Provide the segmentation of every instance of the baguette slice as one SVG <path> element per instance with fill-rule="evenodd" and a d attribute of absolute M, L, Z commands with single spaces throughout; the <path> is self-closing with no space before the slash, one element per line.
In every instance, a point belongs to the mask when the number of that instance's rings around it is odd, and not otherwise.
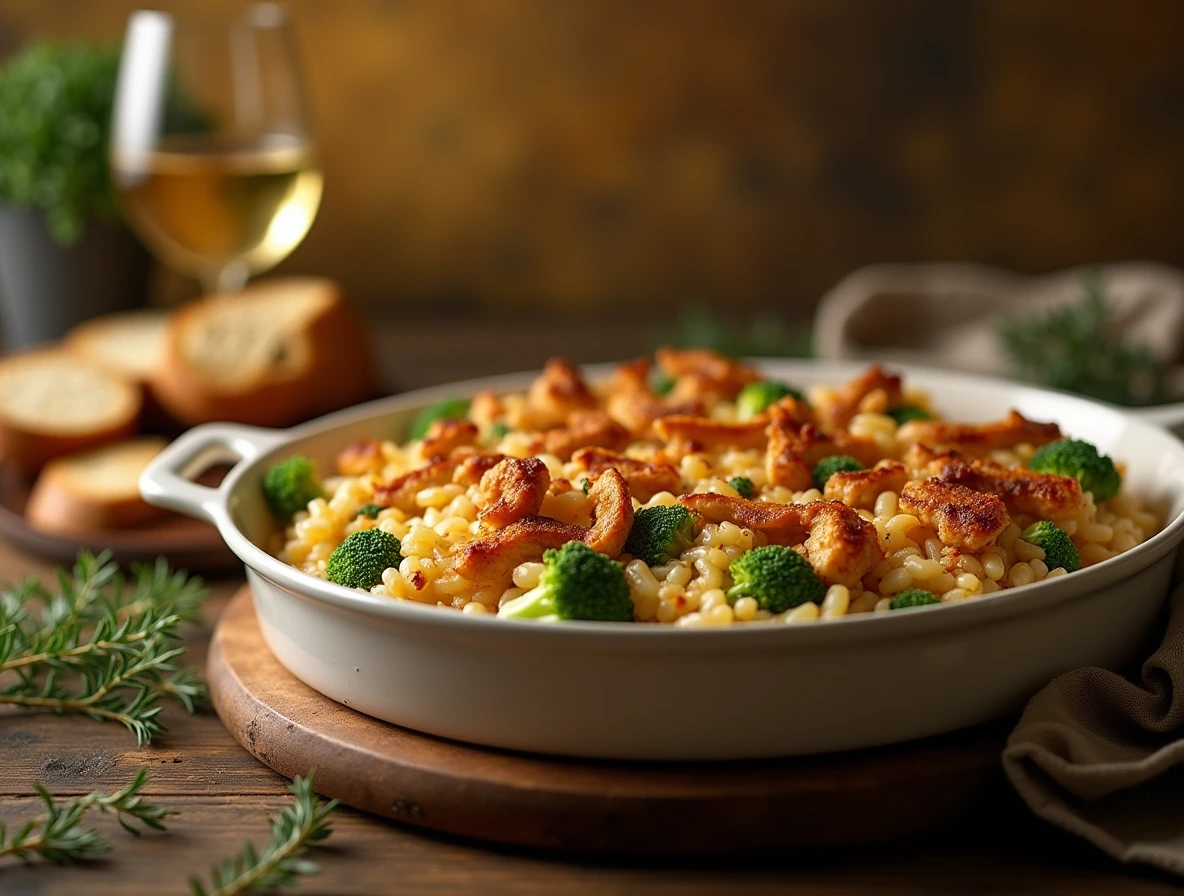
<path fill-rule="evenodd" d="M 213 295 L 190 304 L 174 315 L 167 329 L 163 354 L 153 381 L 154 391 L 167 411 L 188 426 L 219 419 L 265 426 L 283 426 L 369 398 L 374 392 L 373 365 L 366 328 L 332 281 L 313 278 L 275 278 L 259 282 L 238 293 Z"/>
<path fill-rule="evenodd" d="M 165 310 L 147 309 L 98 316 L 77 326 L 65 337 L 64 346 L 69 350 L 115 371 L 140 384 L 144 400 L 143 424 L 153 429 L 170 429 L 170 422 L 154 393 L 151 383 L 163 355 L 169 315 Z"/>
<path fill-rule="evenodd" d="M 35 484 L 26 507 L 26 517 L 30 525 L 40 530 L 58 533 L 72 533 L 140 526 L 164 516 L 167 512 L 148 504 L 141 498 L 138 483 L 140 475 L 147 465 L 167 444 L 163 438 L 139 438 L 119 442 L 53 460 L 44 467 Z"/>
<path fill-rule="evenodd" d="M 0 358 L 0 459 L 28 474 L 36 473 L 48 460 L 130 435 L 136 429 L 142 408 L 142 393 L 137 385 L 107 368 L 60 349 L 47 349 Z"/>

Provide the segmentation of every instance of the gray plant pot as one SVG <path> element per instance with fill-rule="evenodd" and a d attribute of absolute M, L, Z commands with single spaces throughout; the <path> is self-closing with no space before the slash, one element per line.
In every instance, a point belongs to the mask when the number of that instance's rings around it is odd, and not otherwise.
<path fill-rule="evenodd" d="M 62 337 L 75 324 L 100 314 L 143 306 L 146 302 L 150 259 L 148 253 L 122 224 L 96 221 L 88 222 L 83 237 L 68 247 L 59 246 L 49 234 L 39 212 L 0 206 L 0 329 L 7 348 L 19 348 Z"/>

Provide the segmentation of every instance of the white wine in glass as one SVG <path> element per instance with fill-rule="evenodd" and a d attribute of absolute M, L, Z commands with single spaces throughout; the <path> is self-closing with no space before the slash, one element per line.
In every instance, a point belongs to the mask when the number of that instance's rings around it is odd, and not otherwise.
<path fill-rule="evenodd" d="M 113 178 L 129 221 L 154 254 L 171 267 L 198 276 L 207 292 L 240 288 L 249 275 L 269 269 L 288 255 L 304 238 L 319 207 L 322 185 L 285 12 L 273 4 L 250 6 L 244 18 L 221 26 L 208 23 L 182 25 L 163 12 L 136 12 L 130 19 L 121 64 L 110 153 Z"/>

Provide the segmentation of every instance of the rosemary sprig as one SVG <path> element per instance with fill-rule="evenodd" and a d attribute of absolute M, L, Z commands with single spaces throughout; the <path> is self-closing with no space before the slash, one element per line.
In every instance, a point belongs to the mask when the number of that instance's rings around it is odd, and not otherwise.
<path fill-rule="evenodd" d="M 84 827 L 81 822 L 90 810 L 97 809 L 103 813 L 114 813 L 122 827 L 132 835 L 139 836 L 141 832 L 133 823 L 138 822 L 152 830 L 165 831 L 163 819 L 178 812 L 143 801 L 139 793 L 148 781 L 146 770 L 141 767 L 128 787 L 114 793 L 94 792 L 68 801 L 61 806 L 55 805 L 53 797 L 40 783 L 34 786 L 45 807 L 45 814 L 26 821 L 8 839 L 5 826 L 0 823 L 0 859 L 12 857 L 28 862 L 35 857 L 59 864 L 93 859 L 110 851 L 111 847 L 106 838 L 94 828 Z"/>
<path fill-rule="evenodd" d="M 182 572 L 171 572 L 162 559 L 153 566 L 133 568 L 131 581 L 123 578 L 107 552 L 96 557 L 86 552 L 80 554 L 71 574 L 58 570 L 56 590 L 51 591 L 31 580 L 0 594 L 0 675 L 7 673 L 12 683 L 0 688 L 0 704 L 50 711 L 83 713 L 95 719 L 119 721 L 135 734 L 141 745 L 165 729 L 159 718 L 161 697 L 178 700 L 190 713 L 205 697 L 205 689 L 192 670 L 178 669 L 177 660 L 185 651 L 176 632 L 180 622 L 195 619 L 206 592 L 201 581 Z"/>
<path fill-rule="evenodd" d="M 210 889 L 206 889 L 198 877 L 190 877 L 193 896 L 226 896 L 294 886 L 299 875 L 316 873 L 319 869 L 317 865 L 301 857 L 306 850 L 323 842 L 333 831 L 327 818 L 339 803 L 335 800 L 322 805 L 318 803 L 311 770 L 307 778 L 295 777 L 289 788 L 295 800 L 270 820 L 271 840 L 260 855 L 248 841 L 239 853 L 212 867 Z"/>
<path fill-rule="evenodd" d="M 1078 393 L 1120 405 L 1145 405 L 1165 401 L 1164 370 L 1145 346 L 1124 342 L 1121 327 L 1116 325 L 1106 300 L 1100 279 L 1096 274 L 1083 280 L 1081 297 L 1078 302 L 1054 309 L 1041 315 L 1021 314 L 1001 320 L 997 331 L 1000 347 L 1018 376 L 1042 385 Z"/>

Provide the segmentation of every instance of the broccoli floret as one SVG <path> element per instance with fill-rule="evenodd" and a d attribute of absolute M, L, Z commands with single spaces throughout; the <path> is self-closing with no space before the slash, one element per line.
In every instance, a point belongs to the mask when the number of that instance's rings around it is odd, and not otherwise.
<path fill-rule="evenodd" d="M 748 477 L 737 476 L 729 479 L 727 484 L 731 487 L 744 499 L 751 499 L 754 493 L 755 489 L 753 482 Z"/>
<path fill-rule="evenodd" d="M 1028 461 L 1028 467 L 1034 471 L 1073 477 L 1079 481 L 1083 490 L 1092 492 L 1095 502 L 1102 503 L 1117 494 L 1121 486 L 1121 476 L 1110 458 L 1099 453 L 1096 447 L 1087 442 L 1079 440 L 1060 440 L 1039 448 Z"/>
<path fill-rule="evenodd" d="M 807 561 L 792 548 L 776 545 L 768 545 L 750 550 L 733 561 L 729 568 L 734 584 L 727 592 L 727 600 L 733 604 L 741 597 L 755 598 L 760 608 L 776 614 L 808 602 L 821 603 L 827 589 Z"/>
<path fill-rule="evenodd" d="M 677 557 L 692 545 L 695 535 L 696 516 L 681 503 L 667 506 L 655 506 L 643 508 L 636 512 L 633 524 L 624 548 L 625 552 L 645 561 L 650 566 L 661 565 Z"/>
<path fill-rule="evenodd" d="M 893 610 L 904 609 L 941 603 L 940 598 L 931 592 L 915 588 L 910 588 L 896 594 L 889 602 L 889 608 Z"/>
<path fill-rule="evenodd" d="M 470 405 L 469 399 L 455 398 L 449 398 L 438 402 L 420 411 L 414 418 L 410 426 L 408 438 L 412 440 L 418 440 L 424 438 L 431 424 L 437 420 L 444 419 L 462 420 L 467 416 Z"/>
<path fill-rule="evenodd" d="M 627 622 L 633 620 L 633 606 L 628 585 L 621 567 L 607 556 L 597 552 L 582 542 L 572 541 L 557 550 L 547 550 L 543 555 L 544 568 L 537 586 L 502 605 L 498 615 L 502 617 L 546 621 L 571 620 L 612 621 Z"/>
<path fill-rule="evenodd" d="M 588 495 L 592 484 L 591 480 L 587 478 L 583 478 L 581 482 L 581 489 L 584 495 Z"/>
<path fill-rule="evenodd" d="M 375 520 L 383 508 L 379 505 L 375 503 L 368 503 L 358 508 L 356 512 L 355 516 L 365 516 Z"/>
<path fill-rule="evenodd" d="M 1043 549 L 1045 553 L 1045 563 L 1049 570 L 1063 568 L 1068 572 L 1077 571 L 1080 567 L 1080 557 L 1076 547 L 1067 533 L 1050 521 L 1044 520 L 1030 526 L 1020 535 L 1023 540 Z"/>
<path fill-rule="evenodd" d="M 665 396 L 672 392 L 677 382 L 675 378 L 663 373 L 658 373 L 653 377 L 651 388 L 656 395 Z"/>
<path fill-rule="evenodd" d="M 493 443 L 498 442 L 506 436 L 511 430 L 510 426 L 503 421 L 495 421 L 488 429 L 486 435 L 488 440 Z"/>
<path fill-rule="evenodd" d="M 401 544 L 397 537 L 381 529 L 376 528 L 355 532 L 348 536 L 331 554 L 326 567 L 326 578 L 330 581 L 347 587 L 368 589 L 381 582 L 383 573 L 386 569 L 398 566 L 401 560 Z"/>
<path fill-rule="evenodd" d="M 922 421 L 932 419 L 933 415 L 928 411 L 920 407 L 913 405 L 902 405 L 888 410 L 887 415 L 893 419 L 899 426 L 912 421 Z"/>
<path fill-rule="evenodd" d="M 820 490 L 825 488 L 827 482 L 832 475 L 838 472 L 858 471 L 864 469 L 863 465 L 855 458 L 847 455 L 830 455 L 819 460 L 812 469 L 812 477 L 816 486 Z"/>
<path fill-rule="evenodd" d="M 294 455 L 271 465 L 264 473 L 262 479 L 262 490 L 269 507 L 278 519 L 288 519 L 297 512 L 306 508 L 309 502 L 324 495 L 324 490 L 311 460 L 305 455 Z"/>
<path fill-rule="evenodd" d="M 790 395 L 800 401 L 807 400 L 800 391 L 784 383 L 775 381 L 760 381 L 746 385 L 737 396 L 736 403 L 737 416 L 741 420 L 751 419 L 766 410 L 769 406 Z"/>

